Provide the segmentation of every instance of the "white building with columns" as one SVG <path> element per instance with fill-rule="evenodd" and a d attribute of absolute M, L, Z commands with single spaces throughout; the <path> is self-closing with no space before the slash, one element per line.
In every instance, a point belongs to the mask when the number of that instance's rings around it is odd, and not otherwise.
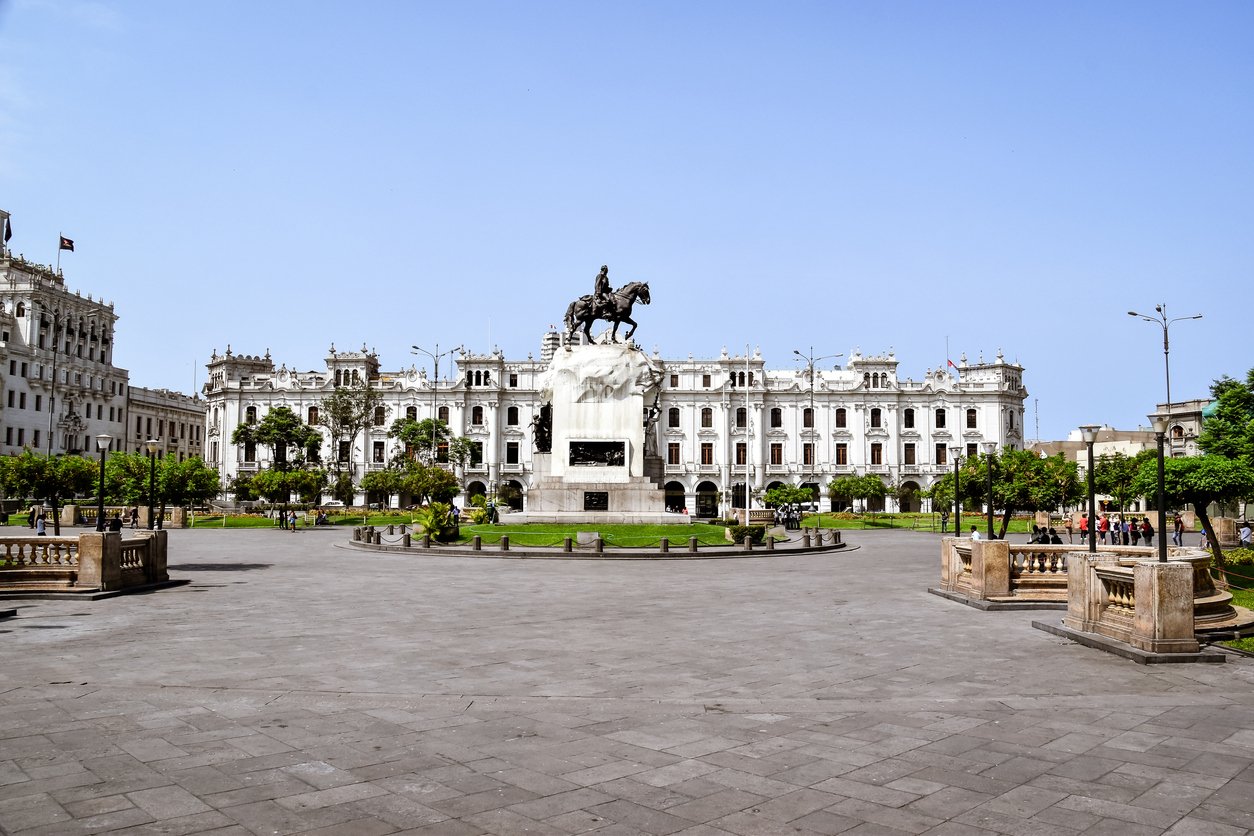
<path fill-rule="evenodd" d="M 992 361 L 968 362 L 964 356 L 954 369 L 927 370 L 919 380 L 899 377 L 895 354 L 867 355 L 853 350 L 845 366 L 816 369 L 812 379 L 806 367 L 770 369 L 759 351 L 745 357 L 724 351 L 711 358 L 664 359 L 655 352 L 651 358 L 665 370 L 656 402 L 641 419 L 648 422 L 646 472 L 665 494 L 665 505 L 698 516 L 717 516 L 731 504 L 742 505 L 746 477 L 755 495 L 778 484 L 816 484 L 823 488 L 837 476 L 875 474 L 891 488 L 925 491 L 952 468 L 951 446 L 973 455 L 983 442 L 995 442 L 999 448 L 1023 448 L 1024 369 L 998 353 Z M 523 507 L 534 476 L 532 420 L 541 410 L 540 380 L 560 340 L 555 332 L 543 337 L 540 356 L 511 361 L 498 351 L 489 354 L 459 353 L 442 378 L 418 366 L 382 372 L 378 357 L 371 351 L 328 351 L 324 368 L 301 372 L 263 356 L 212 353 L 203 394 L 207 404 L 205 460 L 221 471 L 224 481 L 268 466 L 267 451 L 228 443 L 240 423 L 260 420 L 269 409 L 285 404 L 312 425 L 322 401 L 339 383 L 370 379 L 385 399 L 365 431 L 340 455 L 355 477 L 386 466 L 400 443 L 386 435 L 395 418 L 438 418 L 474 443 L 476 452 L 468 466 L 457 474 L 466 498 L 509 482 L 521 493 Z M 922 501 L 906 499 L 903 510 L 918 510 Z M 822 489 L 822 509 L 830 505 Z"/>

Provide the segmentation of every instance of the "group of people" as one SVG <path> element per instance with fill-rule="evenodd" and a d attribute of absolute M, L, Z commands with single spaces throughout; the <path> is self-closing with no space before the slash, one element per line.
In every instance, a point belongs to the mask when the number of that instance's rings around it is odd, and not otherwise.
<path fill-rule="evenodd" d="M 1145 546 L 1151 546 L 1155 531 L 1148 516 L 1138 518 L 1134 516 L 1124 517 L 1118 514 L 1109 515 L 1102 513 L 1096 521 L 1096 525 L 1092 525 L 1087 512 L 1081 516 L 1079 528 L 1082 543 L 1087 543 L 1092 533 L 1091 529 L 1095 529 L 1098 542 L 1104 545 L 1108 542 L 1112 545 L 1128 545 L 1137 546 L 1143 541 Z M 1173 541 L 1179 546 L 1183 528 L 1182 518 L 1176 513 Z"/>

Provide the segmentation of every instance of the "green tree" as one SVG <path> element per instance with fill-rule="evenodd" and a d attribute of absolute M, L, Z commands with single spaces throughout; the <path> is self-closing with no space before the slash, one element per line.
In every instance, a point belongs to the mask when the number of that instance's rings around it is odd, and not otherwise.
<path fill-rule="evenodd" d="M 307 458 L 316 458 L 316 452 L 322 440 L 320 432 L 305 424 L 288 406 L 279 406 L 272 409 L 256 424 L 242 424 L 236 427 L 231 438 L 231 444 L 242 444 L 251 443 L 264 445 L 270 448 L 272 453 L 271 460 L 273 469 L 284 470 L 289 469 L 289 461 L 300 464 Z"/>
<path fill-rule="evenodd" d="M 428 418 L 420 421 L 407 418 L 395 420 L 388 432 L 388 436 L 396 439 L 406 445 L 412 455 L 424 463 L 430 464 L 435 462 L 441 445 L 447 443 L 451 436 L 451 431 L 445 422 Z"/>
<path fill-rule="evenodd" d="M 259 495 L 253 484 L 253 476 L 249 474 L 238 474 L 228 481 L 227 490 L 235 495 L 237 501 L 252 501 L 257 499 Z"/>
<path fill-rule="evenodd" d="M 147 505 L 150 483 L 150 467 L 148 455 L 140 453 L 117 452 L 109 456 L 106 463 L 106 496 L 114 502 L 130 506 Z"/>
<path fill-rule="evenodd" d="M 376 501 L 386 504 L 388 498 L 392 495 L 401 492 L 403 475 L 401 470 L 388 468 L 384 470 L 372 471 L 365 474 L 361 480 L 359 488 L 367 494 L 367 502 Z"/>
<path fill-rule="evenodd" d="M 857 491 L 856 482 L 857 477 L 847 475 L 834 478 L 828 485 L 829 498 L 833 503 L 842 502 L 848 504 L 852 503 Z"/>
<path fill-rule="evenodd" d="M 1225 564 L 1223 553 L 1206 509 L 1210 504 L 1231 502 L 1254 494 L 1254 468 L 1242 460 L 1211 454 L 1196 457 L 1168 458 L 1164 460 L 1164 488 L 1167 502 L 1174 505 L 1192 504 L 1212 549 L 1216 566 L 1222 571 Z M 1138 495 L 1154 497 L 1157 493 L 1157 458 L 1143 462 L 1133 486 Z"/>
<path fill-rule="evenodd" d="M 21 455 L 8 458 L 0 474 L 6 494 L 47 500 L 51 507 L 55 535 L 60 535 L 59 510 L 63 500 L 91 491 L 97 480 L 99 471 L 99 464 L 78 455 L 58 455 L 50 457 L 25 449 Z"/>
<path fill-rule="evenodd" d="M 341 456 L 341 447 L 347 448 L 351 458 L 351 449 L 357 437 L 374 419 L 375 409 L 383 404 L 383 394 L 372 385 L 370 380 L 363 380 L 358 383 L 339 386 L 321 402 L 318 414 L 318 423 L 327 429 L 332 449 L 330 460 L 337 473 L 342 472 L 345 461 Z M 337 480 L 337 496 L 348 505 L 352 500 L 352 491 L 347 492 L 349 498 L 345 499 L 341 496 L 340 480 Z"/>
<path fill-rule="evenodd" d="M 1244 381 L 1238 381 L 1225 376 L 1212 384 L 1211 391 L 1217 402 L 1214 415 L 1208 418 L 1198 439 L 1199 447 L 1207 453 L 1240 460 L 1254 468 L 1254 369 L 1250 369 Z"/>
<path fill-rule="evenodd" d="M 407 494 L 418 504 L 425 502 L 436 502 L 449 503 L 461 490 L 455 477 L 445 469 L 437 465 L 426 465 L 420 462 L 413 462 L 401 475 L 399 492 Z"/>
<path fill-rule="evenodd" d="M 1131 457 L 1119 452 L 1100 456 L 1095 462 L 1094 482 L 1096 491 L 1112 497 L 1120 510 L 1126 509 L 1131 500 L 1141 495 L 1133 490 L 1133 486 L 1142 465 L 1147 461 L 1156 461 L 1156 450 L 1146 450 Z"/>
<path fill-rule="evenodd" d="M 176 456 L 166 455 L 158 464 L 158 491 L 163 512 L 166 504 L 178 507 L 203 504 L 220 493 L 221 487 L 218 472 L 204 463 L 199 457 L 191 457 L 179 462 Z"/>
<path fill-rule="evenodd" d="M 766 491 L 763 497 L 764 504 L 771 507 L 794 505 L 802 505 L 813 502 L 816 497 L 814 489 L 791 485 L 780 485 Z"/>

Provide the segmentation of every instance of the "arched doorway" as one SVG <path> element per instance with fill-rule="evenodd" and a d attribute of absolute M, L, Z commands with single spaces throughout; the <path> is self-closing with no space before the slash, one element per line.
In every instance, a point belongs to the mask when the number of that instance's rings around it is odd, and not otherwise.
<path fill-rule="evenodd" d="M 745 508 L 746 488 L 745 483 L 733 483 L 731 487 L 731 508 Z"/>
<path fill-rule="evenodd" d="M 486 485 L 482 482 L 478 481 L 471 481 L 466 487 L 465 493 L 469 500 L 473 500 L 475 496 L 482 496 L 486 497 L 487 493 Z"/>
<path fill-rule="evenodd" d="M 807 503 L 808 507 L 807 510 L 817 513 L 819 509 L 818 501 L 821 494 L 819 485 L 815 482 L 802 482 L 799 487 L 810 492 L 811 498 Z"/>
<path fill-rule="evenodd" d="M 711 518 L 718 516 L 719 507 L 718 490 L 716 485 L 709 481 L 703 481 L 696 488 L 696 500 L 697 504 L 696 517 Z"/>
<path fill-rule="evenodd" d="M 906 481 L 901 485 L 898 497 L 899 510 L 904 513 L 916 513 L 921 511 L 920 487 L 917 482 L 911 481 Z"/>
<path fill-rule="evenodd" d="M 664 487 L 665 493 L 664 507 L 669 511 L 674 512 L 678 512 L 682 510 L 686 503 L 686 494 L 683 484 L 676 481 L 671 481 L 666 483 Z"/>
<path fill-rule="evenodd" d="M 508 489 L 504 498 L 508 507 L 515 511 L 520 511 L 524 509 L 523 488 L 521 483 L 516 480 L 511 480 L 506 481 L 505 485 Z"/>

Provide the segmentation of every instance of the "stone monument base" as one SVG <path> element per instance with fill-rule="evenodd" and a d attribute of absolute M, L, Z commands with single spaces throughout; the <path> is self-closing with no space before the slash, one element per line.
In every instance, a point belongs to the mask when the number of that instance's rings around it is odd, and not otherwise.
<path fill-rule="evenodd" d="M 645 511 L 625 512 L 531 511 L 522 511 L 499 515 L 499 525 L 522 524 L 594 525 L 605 524 L 690 525 L 692 521 L 689 515 L 663 512 L 651 512 Z"/>
<path fill-rule="evenodd" d="M 585 468 L 581 474 L 568 470 L 565 476 L 551 475 L 551 454 L 536 454 L 533 459 L 535 480 L 527 495 L 526 510 L 507 514 L 501 522 L 516 523 L 581 524 L 585 523 L 622 524 L 686 525 L 691 522 L 688 515 L 666 512 L 664 508 L 664 494 L 657 480 L 646 476 L 631 476 L 621 467 Z"/>

